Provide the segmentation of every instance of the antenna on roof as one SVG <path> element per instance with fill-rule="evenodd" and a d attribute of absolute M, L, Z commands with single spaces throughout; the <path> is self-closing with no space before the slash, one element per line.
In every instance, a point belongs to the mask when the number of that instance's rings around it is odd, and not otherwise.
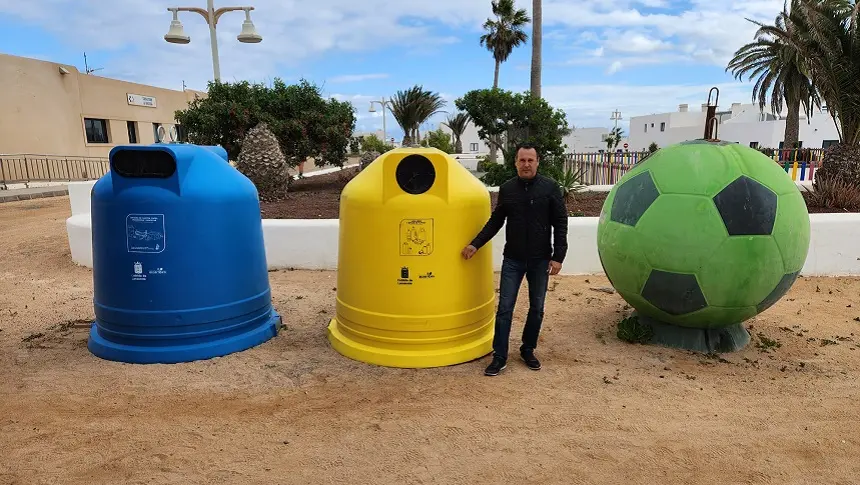
<path fill-rule="evenodd" d="M 85 72 L 86 74 L 90 74 L 95 71 L 101 70 L 104 68 L 96 68 L 92 69 L 88 67 L 87 57 L 85 52 L 82 54 L 84 55 L 85 67 Z"/>

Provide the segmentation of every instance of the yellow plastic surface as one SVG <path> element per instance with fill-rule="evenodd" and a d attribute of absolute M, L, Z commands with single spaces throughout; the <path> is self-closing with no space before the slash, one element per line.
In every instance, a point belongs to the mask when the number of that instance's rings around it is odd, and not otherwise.
<path fill-rule="evenodd" d="M 371 163 L 345 186 L 341 194 L 336 315 L 327 329 L 331 346 L 345 356 L 362 362 L 391 367 L 419 368 L 452 365 L 480 358 L 492 351 L 495 311 L 491 242 L 466 261 L 461 256 L 461 251 L 481 229 L 490 215 L 490 197 L 487 188 L 456 160 L 434 148 L 402 148 L 387 152 Z M 398 163 L 411 153 L 423 155 L 432 162 L 436 173 L 435 183 L 426 193 L 414 195 L 403 191 L 397 183 L 395 173 Z"/>

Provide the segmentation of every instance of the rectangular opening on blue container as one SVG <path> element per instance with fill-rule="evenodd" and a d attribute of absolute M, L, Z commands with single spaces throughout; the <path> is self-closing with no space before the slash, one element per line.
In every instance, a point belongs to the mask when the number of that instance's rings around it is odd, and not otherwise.
<path fill-rule="evenodd" d="M 170 178 L 176 171 L 176 161 L 169 152 L 161 150 L 145 150 L 123 149 L 114 153 L 112 159 L 112 170 L 117 174 L 123 177 L 132 178 Z"/>

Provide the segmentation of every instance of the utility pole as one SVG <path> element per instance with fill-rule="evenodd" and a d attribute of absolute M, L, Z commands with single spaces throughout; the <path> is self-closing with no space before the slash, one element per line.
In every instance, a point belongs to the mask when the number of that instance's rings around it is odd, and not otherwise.
<path fill-rule="evenodd" d="M 623 119 L 620 111 L 616 109 L 616 110 L 612 112 L 612 115 L 610 119 L 616 121 L 614 126 L 617 130 L 618 126 L 618 121 Z"/>

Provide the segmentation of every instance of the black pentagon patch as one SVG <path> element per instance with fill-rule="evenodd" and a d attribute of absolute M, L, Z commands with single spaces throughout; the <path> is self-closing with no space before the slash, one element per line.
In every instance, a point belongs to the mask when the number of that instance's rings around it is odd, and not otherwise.
<path fill-rule="evenodd" d="M 644 171 L 623 183 L 618 189 L 612 204 L 610 216 L 610 220 L 631 226 L 635 226 L 638 221 L 660 194 L 649 172 Z"/>
<path fill-rule="evenodd" d="M 741 176 L 727 186 L 713 198 L 715 204 L 723 220 L 729 236 L 754 235 L 770 235 L 774 226 L 777 209 L 777 195 L 768 188 L 748 176 Z"/>
<path fill-rule="evenodd" d="M 690 313 L 706 307 L 707 303 L 698 283 L 694 275 L 652 270 L 641 293 L 642 297 L 659 309 L 671 315 L 680 315 Z"/>
<path fill-rule="evenodd" d="M 780 281 L 768 296 L 760 303 L 756 307 L 758 314 L 768 309 L 783 297 L 791 287 L 799 275 L 800 271 L 799 271 L 782 276 Z"/>

